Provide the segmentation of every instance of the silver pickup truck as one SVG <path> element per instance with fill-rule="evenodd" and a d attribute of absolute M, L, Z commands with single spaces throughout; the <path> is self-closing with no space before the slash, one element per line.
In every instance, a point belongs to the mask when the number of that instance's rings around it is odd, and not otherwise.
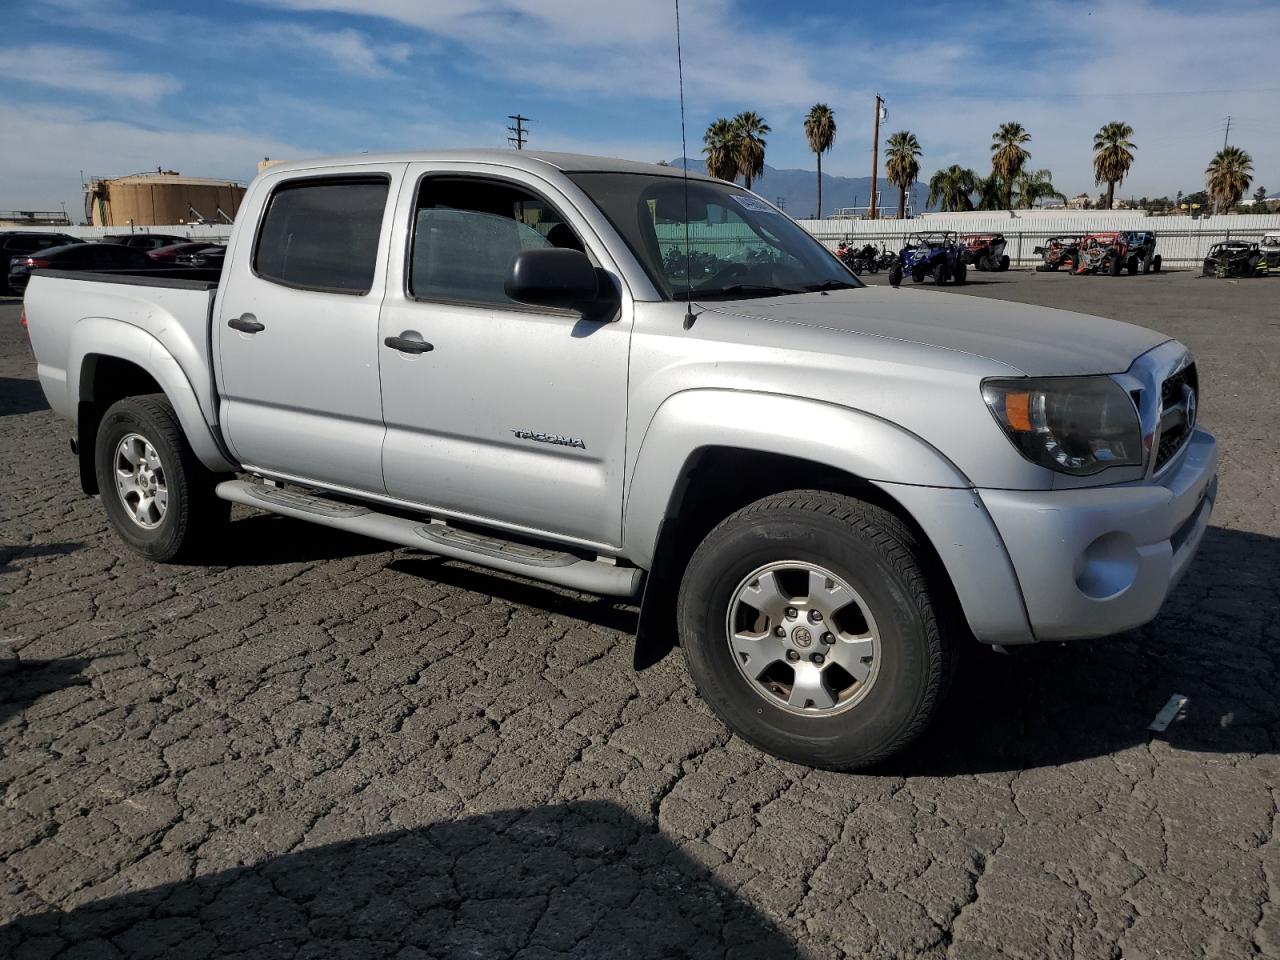
<path fill-rule="evenodd" d="M 233 502 L 585 592 L 642 599 L 635 657 L 643 667 L 679 643 L 702 698 L 744 739 L 787 760 L 841 770 L 871 763 L 905 746 L 937 711 L 962 644 L 1010 645 L 1109 635 L 1150 621 L 1189 564 L 1207 526 L 1216 490 L 1216 441 L 1196 424 L 1197 370 L 1184 346 L 1145 328 L 1073 313 L 935 292 L 868 287 L 780 210 L 738 186 L 663 167 L 573 155 L 463 151 L 360 156 L 271 167 L 251 184 L 220 274 L 34 274 L 24 312 L 48 402 L 73 424 L 72 445 L 85 493 L 98 494 L 119 537 L 148 559 L 176 562 L 216 538 Z"/>

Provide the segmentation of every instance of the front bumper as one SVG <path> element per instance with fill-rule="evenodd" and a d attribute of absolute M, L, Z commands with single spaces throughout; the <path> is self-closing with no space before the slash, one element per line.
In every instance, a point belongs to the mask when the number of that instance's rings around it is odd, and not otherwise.
<path fill-rule="evenodd" d="M 979 493 L 1005 544 L 1019 582 L 1034 638 L 1043 641 L 1105 636 L 1142 625 L 1153 619 L 1188 567 L 1203 537 L 1217 492 L 1217 447 L 1213 435 L 1198 428 L 1165 472 L 1153 480 L 1128 485 L 1042 492 L 983 490 Z"/>

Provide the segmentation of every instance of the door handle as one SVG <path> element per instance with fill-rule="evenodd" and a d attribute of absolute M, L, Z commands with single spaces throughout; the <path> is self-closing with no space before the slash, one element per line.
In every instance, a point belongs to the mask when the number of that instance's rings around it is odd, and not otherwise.
<path fill-rule="evenodd" d="M 402 352 L 420 354 L 434 350 L 433 344 L 420 339 L 414 339 L 403 336 L 390 336 L 384 339 L 385 346 Z"/>
<path fill-rule="evenodd" d="M 228 326 L 239 331 L 250 333 L 256 333 L 265 329 L 265 325 L 257 321 L 255 315 L 246 313 L 241 316 L 234 318 L 228 321 Z"/>

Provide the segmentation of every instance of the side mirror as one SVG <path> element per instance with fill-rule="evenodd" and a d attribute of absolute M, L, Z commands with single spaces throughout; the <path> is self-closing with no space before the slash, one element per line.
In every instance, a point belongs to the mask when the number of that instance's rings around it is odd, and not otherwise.
<path fill-rule="evenodd" d="M 588 313 L 601 297 L 601 284 L 595 268 L 585 253 L 578 250 L 559 248 L 544 248 L 521 251 L 514 259 L 504 285 L 506 295 L 517 302 L 539 306 L 581 310 Z"/>

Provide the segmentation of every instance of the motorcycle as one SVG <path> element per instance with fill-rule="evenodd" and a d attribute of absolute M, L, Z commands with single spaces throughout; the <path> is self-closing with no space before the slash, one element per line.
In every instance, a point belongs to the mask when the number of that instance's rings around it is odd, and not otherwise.
<path fill-rule="evenodd" d="M 842 241 L 837 245 L 836 255 L 854 274 L 860 276 L 865 272 L 876 273 L 880 268 L 876 249 L 869 243 L 861 247 L 857 247 L 846 241 Z"/>

